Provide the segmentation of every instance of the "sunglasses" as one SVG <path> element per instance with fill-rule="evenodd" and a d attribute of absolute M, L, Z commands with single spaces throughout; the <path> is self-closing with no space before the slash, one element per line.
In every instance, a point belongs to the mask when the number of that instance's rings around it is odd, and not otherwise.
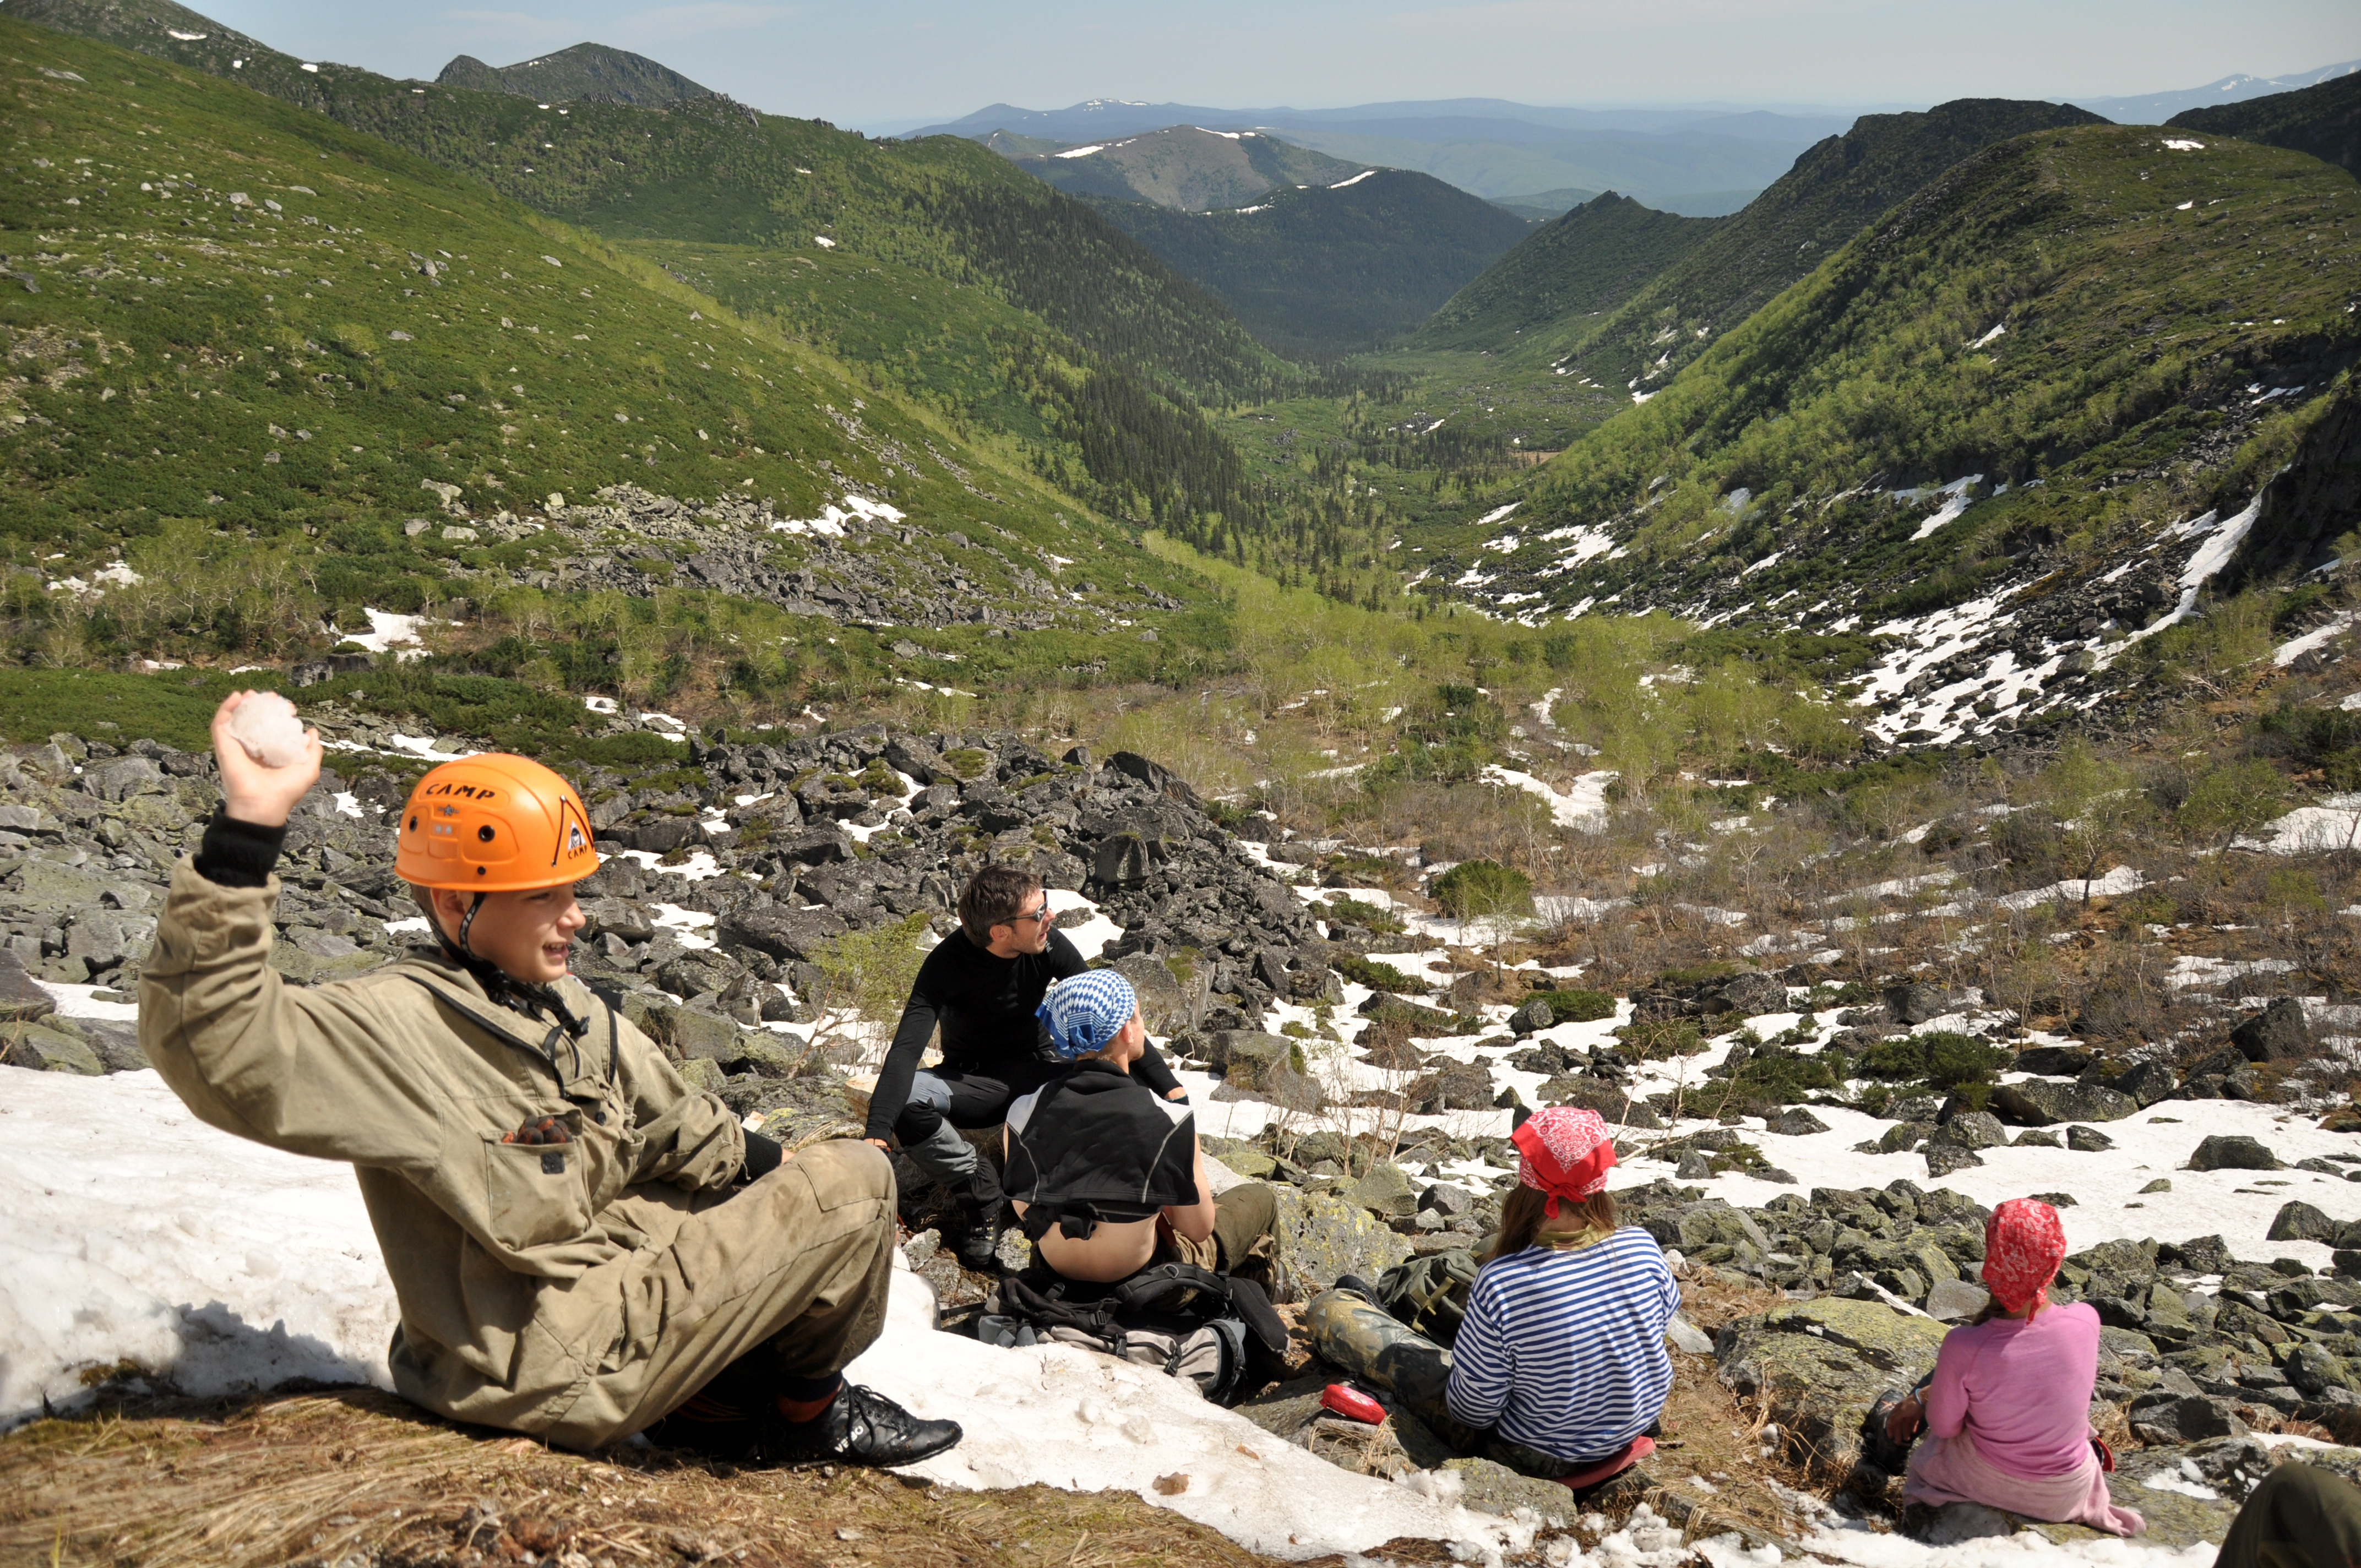
<path fill-rule="evenodd" d="M 1051 918 L 1049 903 L 1046 900 L 1038 909 L 1028 913 L 1022 913 L 1016 916 L 1016 919 L 1038 923 Z"/>

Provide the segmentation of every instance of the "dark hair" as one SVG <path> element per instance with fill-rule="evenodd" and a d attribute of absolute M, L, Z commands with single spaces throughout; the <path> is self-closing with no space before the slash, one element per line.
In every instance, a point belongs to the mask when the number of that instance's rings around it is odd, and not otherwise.
<path fill-rule="evenodd" d="M 969 940 L 980 947 L 990 945 L 992 927 L 1011 924 L 1025 911 L 1028 900 L 1043 887 L 1038 876 L 1014 866 L 994 863 L 979 870 L 970 880 L 958 899 L 958 916 Z"/>
<path fill-rule="evenodd" d="M 1486 1263 L 1515 1255 L 1532 1245 L 1547 1220 L 1548 1193 L 1520 1184 L 1510 1190 L 1503 1200 L 1501 1220 L 1495 1244 L 1479 1262 Z M 1591 1228 L 1610 1232 L 1618 1227 L 1617 1208 L 1612 1195 L 1605 1190 L 1580 1201 L 1561 1198 L 1554 1230 L 1566 1231 Z"/>

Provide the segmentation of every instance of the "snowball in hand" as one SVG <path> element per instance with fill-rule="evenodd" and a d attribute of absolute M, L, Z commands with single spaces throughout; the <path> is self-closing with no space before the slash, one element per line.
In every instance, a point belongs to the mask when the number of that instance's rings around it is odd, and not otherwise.
<path fill-rule="evenodd" d="M 275 692 L 259 691 L 250 693 L 231 715 L 230 732 L 252 759 L 267 767 L 283 768 L 298 761 L 304 751 L 304 729 L 289 699 Z"/>

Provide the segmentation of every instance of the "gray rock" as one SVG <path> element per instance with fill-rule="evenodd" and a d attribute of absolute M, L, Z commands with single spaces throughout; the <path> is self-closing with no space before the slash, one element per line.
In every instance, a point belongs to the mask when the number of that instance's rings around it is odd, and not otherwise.
<path fill-rule="evenodd" d="M 1131 982 L 1137 997 L 1143 1020 L 1152 1036 L 1166 1036 L 1192 1029 L 1198 1023 L 1207 992 L 1207 982 L 1203 966 L 1195 967 L 1186 985 L 1164 958 L 1134 952 L 1115 960 L 1111 967 Z"/>
<path fill-rule="evenodd" d="M 1926 1162 L 1930 1179 L 1940 1179 L 1960 1169 L 1984 1164 L 1981 1155 L 1967 1147 L 1930 1139 L 1920 1151 Z"/>
<path fill-rule="evenodd" d="M 2068 1149 L 2079 1152 L 2102 1152 L 2114 1147 L 2114 1140 L 2105 1135 L 2089 1127 L 2074 1125 L 2066 1129 L 2065 1145 Z"/>
<path fill-rule="evenodd" d="M 1367 1174 L 1342 1190 L 1343 1197 L 1383 1219 L 1405 1219 L 1418 1211 L 1418 1197 L 1407 1175 L 1396 1164 L 1380 1160 L 1372 1165 Z"/>
<path fill-rule="evenodd" d="M 2261 1012 L 2231 1031 L 2230 1041 L 2249 1062 L 2300 1060 L 2312 1055 L 2310 1031 L 2301 1002 L 2288 996 L 2272 1000 Z"/>
<path fill-rule="evenodd" d="M 1951 1010 L 1950 1001 L 1939 989 L 1921 982 L 1894 988 L 1888 992 L 1885 998 L 1887 1008 L 1898 1022 L 1910 1025 L 1925 1023 Z"/>
<path fill-rule="evenodd" d="M 1775 976 L 1751 970 L 1723 981 L 1706 999 L 1706 1008 L 1708 1013 L 1738 1012 L 1750 1017 L 1789 1011 L 1787 986 Z"/>
<path fill-rule="evenodd" d="M 1509 1022 L 1512 1032 L 1520 1037 L 1552 1026 L 1555 1016 L 1546 1000 L 1535 999 L 1525 1003 L 1512 1014 Z"/>
<path fill-rule="evenodd" d="M 716 923 L 716 941 L 724 948 L 747 946 L 781 961 L 814 961 L 827 940 L 849 929 L 843 919 L 829 909 L 793 909 L 772 906 L 750 909 L 724 916 Z"/>
<path fill-rule="evenodd" d="M 2017 1134 L 2010 1142 L 2010 1146 L 2036 1146 L 2056 1148 L 2063 1146 L 2058 1134 L 2042 1129 L 2026 1129 Z"/>
<path fill-rule="evenodd" d="M 2043 1126 L 2062 1123 L 2118 1120 L 2141 1108 L 2134 1098 L 2094 1084 L 2065 1084 L 2032 1080 L 2012 1085 L 2003 1085 L 1993 1090 L 1989 1102 L 2000 1116 L 2022 1125 Z"/>
<path fill-rule="evenodd" d="M 1708 1355 L 1714 1353 L 1715 1341 L 1677 1310 L 1667 1323 L 1665 1337 L 1673 1348 L 1692 1355 Z"/>
<path fill-rule="evenodd" d="M 1814 1471 L 1827 1481 L 1842 1482 L 1855 1462 L 1863 1416 L 1883 1388 L 1906 1386 L 1930 1367 L 1947 1330 L 1930 1318 L 1900 1312 L 1880 1301 L 1824 1297 L 1736 1320 L 1716 1337 L 1719 1378 L 1734 1391 L 1755 1399 L 1787 1431 L 1791 1452 L 1806 1453 Z"/>
<path fill-rule="evenodd" d="M 2322 1398 L 2331 1388 L 2353 1392 L 2361 1390 L 2346 1363 L 2324 1347 L 2314 1343 L 2301 1343 L 2290 1351 L 2281 1368 L 2289 1383 L 2301 1392 L 2314 1398 Z"/>
<path fill-rule="evenodd" d="M 2004 1146 L 2009 1142 L 2006 1130 L 1997 1117 L 1987 1112 L 1965 1112 L 1954 1115 L 1937 1129 L 1929 1142 L 1948 1144 L 1965 1149 L 1979 1150 Z"/>
<path fill-rule="evenodd" d="M 135 754 L 87 768 L 80 781 L 84 791 L 110 803 L 120 803 L 137 795 L 163 790 L 166 786 L 164 772 L 155 761 Z"/>
<path fill-rule="evenodd" d="M 2135 1401 L 2129 1413 L 2134 1434 L 2150 1445 L 2195 1442 L 2221 1437 L 2244 1437 L 2249 1431 L 2228 1399 L 2201 1396 L 2176 1395 L 2167 1389 Z"/>
<path fill-rule="evenodd" d="M 1930 1288 L 1923 1307 L 1930 1317 L 1941 1321 L 1952 1322 L 1964 1321 L 1982 1310 L 1989 1299 L 1989 1293 L 1982 1288 L 1964 1279 L 1937 1280 Z"/>
<path fill-rule="evenodd" d="M 0 947 L 0 1021 L 26 1021 L 48 1015 L 55 1011 L 55 1001 L 26 970 L 23 961 L 15 951 Z"/>
<path fill-rule="evenodd" d="M 2290 1240 L 2331 1242 L 2336 1239 L 2342 1227 L 2321 1210 L 2306 1202 L 2296 1201 L 2285 1203 L 2277 1213 L 2267 1234 L 2267 1240 Z"/>
<path fill-rule="evenodd" d="M 1439 1183 L 1429 1186 L 1420 1196 L 1418 1207 L 1421 1212 L 1433 1212 L 1451 1219 L 1473 1213 L 1477 1205 L 1476 1198 L 1463 1188 Z"/>
<path fill-rule="evenodd" d="M 89 1076 L 102 1076 L 106 1070 L 103 1060 L 86 1041 L 60 1030 L 35 1025 L 9 1032 L 3 1058 L 9 1065 L 38 1070 L 71 1072 Z"/>
<path fill-rule="evenodd" d="M 2251 1136 L 2215 1135 L 2203 1139 L 2191 1157 L 2188 1168 L 2199 1171 L 2227 1169 L 2273 1170 L 2282 1168 L 2282 1163 L 2268 1148 Z"/>
<path fill-rule="evenodd" d="M 1765 1132 L 1783 1135 L 1800 1136 L 1828 1132 L 1829 1126 L 1807 1110 L 1801 1107 L 1790 1107 L 1766 1120 Z"/>
<path fill-rule="evenodd" d="M 1645 1130 L 1657 1130 L 1665 1124 L 1646 1102 L 1632 1096 L 1625 1088 L 1594 1074 L 1581 1074 L 1551 1079 L 1539 1087 L 1537 1097 L 1543 1104 L 1573 1106 L 1596 1111 L 1611 1124 L 1625 1124 Z"/>
<path fill-rule="evenodd" d="M 1307 1291 L 1326 1287 L 1342 1274 L 1352 1273 L 1372 1281 L 1411 1252 L 1409 1241 L 1392 1232 L 1367 1211 L 1332 1193 L 1308 1192 L 1293 1186 L 1276 1184 L 1272 1188 L 1279 1208 L 1277 1232 L 1287 1263 Z"/>

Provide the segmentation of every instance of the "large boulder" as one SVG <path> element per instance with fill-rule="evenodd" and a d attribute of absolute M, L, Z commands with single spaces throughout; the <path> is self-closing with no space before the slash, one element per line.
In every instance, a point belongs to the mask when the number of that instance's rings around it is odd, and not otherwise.
<path fill-rule="evenodd" d="M 31 1025 L 11 1031 L 0 1054 L 0 1060 L 9 1065 L 37 1070 L 61 1071 L 90 1076 L 102 1076 L 107 1069 L 93 1046 L 77 1036 L 49 1027 Z"/>
<path fill-rule="evenodd" d="M 2248 1062 L 2301 1060 L 2312 1054 L 2310 1032 L 2301 1001 L 2284 996 L 2274 1000 L 2260 1012 L 2232 1031 L 2230 1040 Z"/>
<path fill-rule="evenodd" d="M 1185 983 L 1164 958 L 1136 951 L 1115 961 L 1110 967 L 1130 981 L 1137 998 L 1142 1018 L 1151 1035 L 1168 1036 L 1193 1029 L 1199 1021 L 1207 993 L 1207 979 L 1202 967 L 1193 967 Z"/>
<path fill-rule="evenodd" d="M 736 911 L 722 917 L 716 926 L 716 941 L 723 948 L 743 947 L 757 949 L 777 961 L 814 961 L 828 939 L 844 933 L 848 927 L 841 918 L 828 909 L 796 909 L 773 905 Z"/>
<path fill-rule="evenodd" d="M 1418 1212 L 1419 1201 L 1416 1189 L 1400 1167 L 1387 1160 L 1373 1163 L 1367 1174 L 1344 1190 L 1343 1195 L 1350 1201 L 1384 1220 L 1407 1219 Z"/>
<path fill-rule="evenodd" d="M 2141 1107 L 2132 1096 L 2096 1084 L 2063 1083 L 2033 1080 L 1993 1089 L 1989 1102 L 1999 1115 L 2020 1125 L 2046 1126 L 2066 1123 L 2114 1121 L 2128 1116 Z"/>
<path fill-rule="evenodd" d="M 0 1022 L 21 1022 L 45 1016 L 54 1012 L 56 1003 L 50 994 L 32 979 L 16 952 L 0 948 Z"/>
<path fill-rule="evenodd" d="M 2282 1164 L 2276 1155 L 2257 1139 L 2246 1135 L 2215 1135 L 2205 1137 L 2192 1153 L 2188 1168 L 2197 1171 L 2225 1169 L 2271 1170 L 2282 1169 Z"/>
<path fill-rule="evenodd" d="M 1791 1437 L 1790 1452 L 1808 1453 L 1814 1471 L 1830 1481 L 1844 1481 L 1856 1460 L 1861 1420 L 1883 1390 L 1908 1387 L 1930 1368 L 1948 1329 L 1929 1317 L 1904 1313 L 1880 1301 L 1825 1297 L 1736 1320 L 1717 1335 L 1716 1354 L 1721 1380 L 1741 1396 L 1751 1396 Z"/>
<path fill-rule="evenodd" d="M 1708 1013 L 1736 1012 L 1751 1016 L 1790 1011 L 1786 983 L 1773 976 L 1757 971 L 1749 971 L 1727 979 L 1704 999 Z"/>
<path fill-rule="evenodd" d="M 2286 1240 L 2334 1242 L 2341 1226 L 2317 1207 L 2300 1201 L 2290 1201 L 2279 1211 L 2268 1231 L 2266 1239 L 2275 1241 Z"/>
<path fill-rule="evenodd" d="M 1306 1298 L 1348 1272 L 1371 1281 L 1411 1254 L 1410 1241 L 1389 1229 L 1365 1209 L 1332 1193 L 1304 1191 L 1292 1186 L 1273 1185 L 1278 1202 L 1278 1235 L 1287 1261 Z"/>

